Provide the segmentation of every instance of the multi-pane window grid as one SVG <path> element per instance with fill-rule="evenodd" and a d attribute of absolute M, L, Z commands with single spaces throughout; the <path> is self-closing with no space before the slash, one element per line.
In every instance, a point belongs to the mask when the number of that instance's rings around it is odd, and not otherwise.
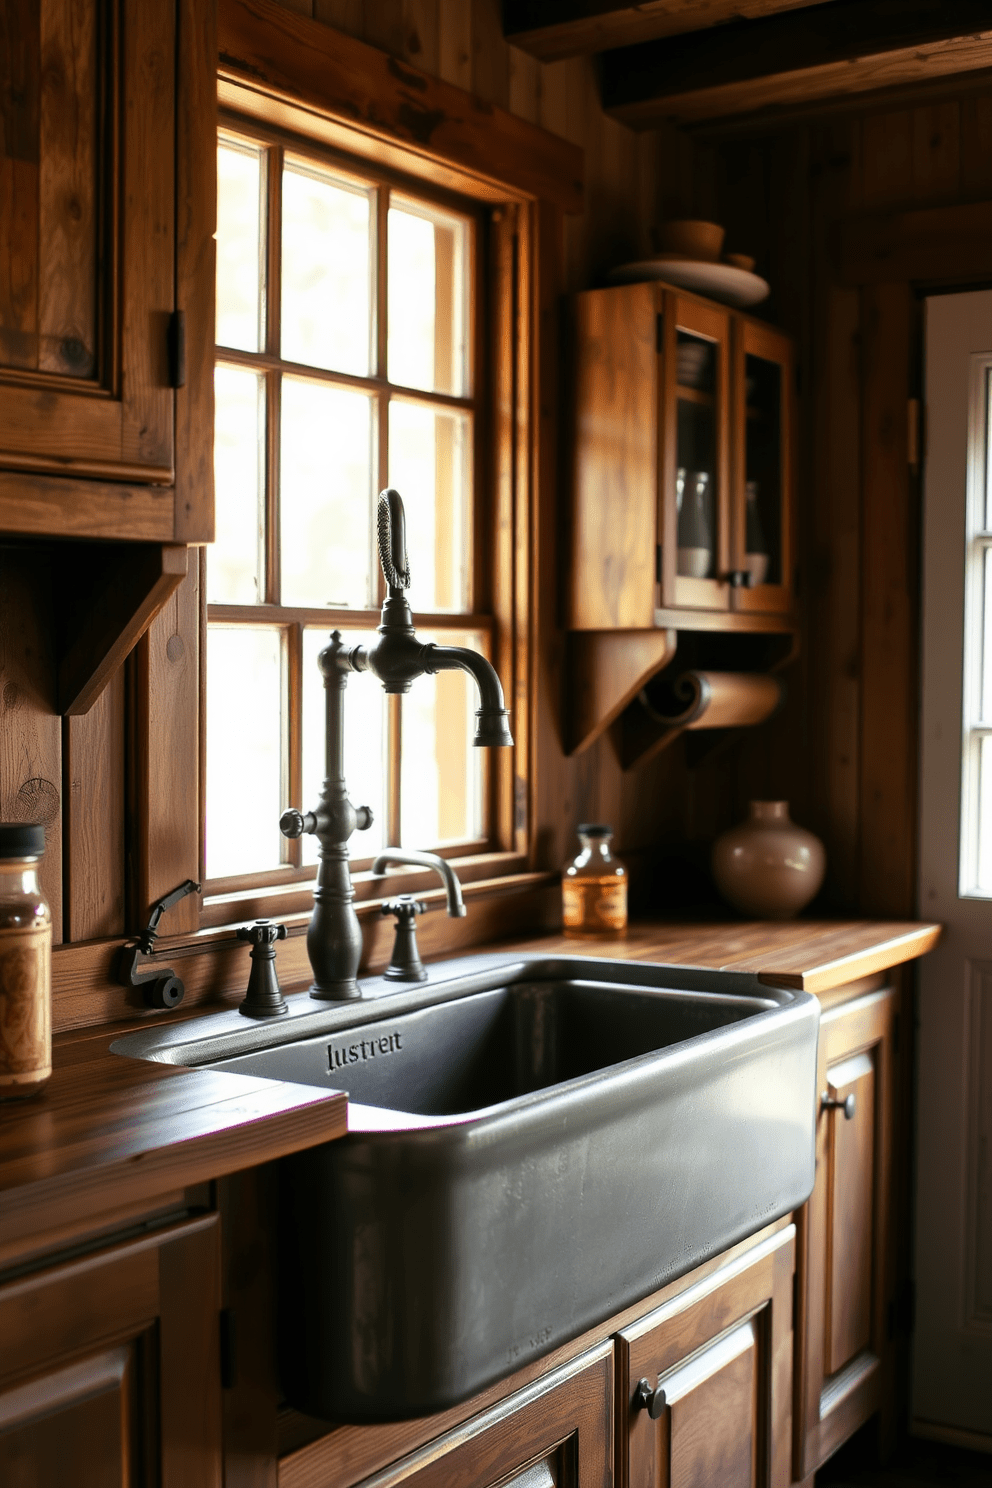
<path fill-rule="evenodd" d="M 280 838 L 277 821 L 284 805 L 314 806 L 323 776 L 323 688 L 315 659 L 333 627 L 357 641 L 372 639 L 384 590 L 374 544 L 373 514 L 378 489 L 394 484 L 405 498 L 415 623 L 422 638 L 492 650 L 492 619 L 472 610 L 478 590 L 475 495 L 477 396 L 472 315 L 477 232 L 472 213 L 281 143 L 224 131 L 219 143 L 215 465 L 217 538 L 208 555 L 206 870 L 215 892 L 249 876 L 254 884 L 274 883 L 312 874 L 317 843 Z M 404 699 L 386 698 L 371 676 L 349 678 L 345 707 L 345 769 L 352 801 L 372 805 L 376 825 L 351 843 L 358 867 L 383 844 L 470 850 L 488 845 L 485 754 L 470 745 L 476 699 L 461 672 L 420 679 Z"/>
<path fill-rule="evenodd" d="M 992 899 L 992 357 L 986 354 L 972 358 L 967 474 L 965 596 L 960 859 L 960 896 Z"/>

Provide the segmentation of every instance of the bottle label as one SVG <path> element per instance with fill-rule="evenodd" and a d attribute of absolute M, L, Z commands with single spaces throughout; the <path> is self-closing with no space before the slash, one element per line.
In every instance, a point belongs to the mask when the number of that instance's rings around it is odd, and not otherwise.
<path fill-rule="evenodd" d="M 51 926 L 0 929 L 0 1088 L 36 1084 L 51 1075 Z"/>
<path fill-rule="evenodd" d="M 594 933 L 598 931 L 613 931 L 625 929 L 627 922 L 627 884 L 625 879 L 614 880 L 607 884 L 569 880 L 563 880 L 563 922 L 566 929 Z"/>

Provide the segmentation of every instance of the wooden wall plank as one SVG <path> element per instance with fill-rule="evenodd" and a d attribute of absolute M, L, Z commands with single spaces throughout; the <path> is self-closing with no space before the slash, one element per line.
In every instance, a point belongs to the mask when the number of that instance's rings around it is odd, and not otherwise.
<path fill-rule="evenodd" d="M 403 21 L 403 52 L 410 62 L 434 76 L 438 75 L 440 55 L 440 40 L 438 0 L 404 0 Z"/>
<path fill-rule="evenodd" d="M 439 48 L 438 75 L 446 81 L 466 90 L 471 89 L 472 73 L 472 8 L 465 0 L 438 0 L 439 32 Z"/>
<path fill-rule="evenodd" d="M 61 723 L 56 711 L 52 580 L 48 557 L 43 551 L 0 546 L 0 820 L 11 822 L 39 822 L 45 825 L 46 847 L 40 875 L 42 887 L 52 910 L 54 943 L 62 940 L 62 896 Z"/>
<path fill-rule="evenodd" d="M 213 467 L 216 216 L 216 167 L 217 95 L 215 70 L 206 61 L 217 53 L 216 0 L 179 0 L 176 231 L 176 307 L 186 314 L 186 379 L 175 395 L 175 455 L 176 485 L 174 529 L 177 542 L 207 542 L 214 537 Z"/>
<path fill-rule="evenodd" d="M 914 198 L 918 200 L 951 200 L 958 195 L 960 182 L 960 106 L 955 100 L 915 108 L 912 112 L 912 177 Z"/>
<path fill-rule="evenodd" d="M 196 563 L 155 619 L 135 651 L 134 669 L 138 703 L 133 786 L 138 839 L 134 845 L 135 891 L 134 918 L 144 925 L 150 905 L 187 879 L 200 880 L 200 806 L 195 764 L 199 757 L 199 647 L 200 565 Z M 198 927 L 199 899 L 192 894 L 175 906 L 163 928 L 168 935 L 194 931 Z"/>
<path fill-rule="evenodd" d="M 472 25 L 472 69 L 471 92 L 484 101 L 509 109 L 509 49 L 503 37 L 499 0 L 464 0 L 471 7 Z"/>
<path fill-rule="evenodd" d="M 125 721 L 124 668 L 116 672 L 88 713 L 63 720 L 65 895 L 65 940 L 86 940 L 125 934 Z"/>
<path fill-rule="evenodd" d="M 986 93 L 962 98 L 960 106 L 960 187 L 962 196 L 967 199 L 992 195 L 992 93 Z"/>
<path fill-rule="evenodd" d="M 536 59 L 516 48 L 510 47 L 508 51 L 509 79 L 508 104 L 511 112 L 534 123 L 539 123 L 541 66 Z"/>
<path fill-rule="evenodd" d="M 918 609 L 918 523 L 907 464 L 907 405 L 910 371 L 910 292 L 907 284 L 867 286 L 861 293 L 863 350 L 862 483 L 863 490 L 861 776 L 860 809 L 861 836 L 859 909 L 874 914 L 911 914 L 915 897 L 916 795 L 916 718 L 918 699 L 917 627 Z"/>
<path fill-rule="evenodd" d="M 865 210 L 904 202 L 912 198 L 913 145 L 912 118 L 910 111 L 905 109 L 892 112 L 867 115 L 862 124 L 862 197 Z"/>

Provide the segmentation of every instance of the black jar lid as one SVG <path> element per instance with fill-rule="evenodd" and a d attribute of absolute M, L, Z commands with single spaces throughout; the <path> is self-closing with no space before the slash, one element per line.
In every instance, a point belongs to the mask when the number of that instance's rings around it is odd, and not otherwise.
<path fill-rule="evenodd" d="M 45 830 L 42 824 L 6 823 L 0 822 L 0 859 L 12 859 L 41 856 L 45 847 Z"/>
<path fill-rule="evenodd" d="M 577 826 L 576 830 L 579 835 L 595 838 L 601 838 L 613 835 L 613 828 L 610 824 L 596 823 L 584 823 Z"/>

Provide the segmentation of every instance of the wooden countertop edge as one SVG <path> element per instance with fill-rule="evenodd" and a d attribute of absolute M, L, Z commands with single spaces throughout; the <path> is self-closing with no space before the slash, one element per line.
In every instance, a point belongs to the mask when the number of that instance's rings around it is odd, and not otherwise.
<path fill-rule="evenodd" d="M 763 969 L 757 972 L 759 980 L 766 985 L 793 988 L 819 994 L 925 955 L 936 945 L 942 933 L 942 926 L 935 924 L 925 924 L 883 942 L 873 948 L 833 958 L 799 972 L 780 971 L 769 965 L 769 958 L 763 958 Z M 732 968 L 737 971 L 756 969 L 736 962 Z"/>
<path fill-rule="evenodd" d="M 213 1130 L 170 1139 L 166 1130 L 160 1143 L 42 1176 L 20 1180 L 0 1164 L 0 1260 L 43 1241 L 46 1234 L 84 1228 L 90 1222 L 100 1224 L 110 1210 L 153 1203 L 163 1195 L 236 1172 L 342 1136 L 347 1132 L 347 1096 L 339 1091 L 332 1094 L 272 1082 L 273 1091 L 279 1091 L 280 1109 L 272 1110 L 240 1094 L 211 1103 L 207 1110 L 219 1124 Z M 11 1166 L 31 1165 L 29 1156 Z"/>

